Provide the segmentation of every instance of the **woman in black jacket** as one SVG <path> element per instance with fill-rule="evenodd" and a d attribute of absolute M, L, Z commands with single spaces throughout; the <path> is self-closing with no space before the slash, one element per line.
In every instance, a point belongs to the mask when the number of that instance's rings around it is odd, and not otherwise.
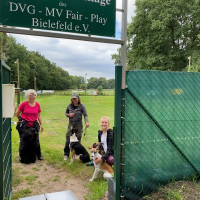
<path fill-rule="evenodd" d="M 114 157 L 113 140 L 113 131 L 114 130 L 110 129 L 110 125 L 109 118 L 107 117 L 102 117 L 101 120 L 101 130 L 98 131 L 98 141 L 104 144 L 103 145 L 103 146 L 105 153 L 102 157 L 94 161 L 95 164 L 97 164 L 102 161 L 102 160 L 107 162 L 110 165 L 114 165 Z"/>

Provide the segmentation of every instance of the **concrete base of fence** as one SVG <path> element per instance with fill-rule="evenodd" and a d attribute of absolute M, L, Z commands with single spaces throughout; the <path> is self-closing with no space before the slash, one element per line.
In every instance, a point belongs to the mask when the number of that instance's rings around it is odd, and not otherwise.
<path fill-rule="evenodd" d="M 23 198 L 19 198 L 19 200 L 77 200 L 77 199 L 71 191 L 72 190 L 66 190 L 68 191 L 64 191 L 52 193 L 48 193 L 40 195 L 28 197 Z"/>
<path fill-rule="evenodd" d="M 112 178 L 108 178 L 108 200 L 114 200 L 114 179 Z"/>

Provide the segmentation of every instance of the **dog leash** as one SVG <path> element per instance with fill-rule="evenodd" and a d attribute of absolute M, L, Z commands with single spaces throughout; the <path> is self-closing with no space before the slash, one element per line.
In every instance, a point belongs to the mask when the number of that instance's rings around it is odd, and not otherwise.
<path fill-rule="evenodd" d="M 85 127 L 84 132 L 84 137 L 86 135 L 86 131 L 87 127 Z"/>

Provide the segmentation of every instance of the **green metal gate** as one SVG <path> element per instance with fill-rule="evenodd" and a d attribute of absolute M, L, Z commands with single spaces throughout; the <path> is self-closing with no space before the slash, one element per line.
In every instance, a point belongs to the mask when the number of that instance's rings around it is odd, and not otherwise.
<path fill-rule="evenodd" d="M 122 106 L 116 108 L 115 122 L 115 180 L 115 199 L 125 199 L 136 200 L 141 198 L 156 190 L 160 185 L 164 185 L 172 181 L 187 179 L 195 176 L 200 177 L 200 159 L 199 155 L 200 145 L 200 73 L 192 72 L 173 72 L 151 71 L 140 71 L 130 71 L 126 72 L 126 89 L 121 90 L 121 96 L 119 100 L 116 99 L 117 104 Z"/>
<path fill-rule="evenodd" d="M 2 120 L 0 124 L 0 132 L 1 130 L 0 139 L 0 200 L 9 200 L 11 199 L 12 189 L 12 169 L 11 156 L 12 158 L 11 151 L 11 118 L 3 118 L 2 111 L 3 110 L 2 105 L 2 84 L 9 84 L 11 80 L 10 79 L 10 68 L 2 61 L 0 61 L 0 79 L 1 83 L 0 92 L 1 97 L 0 98 L 0 106 L 1 104 L 0 111 L 0 116 Z"/>

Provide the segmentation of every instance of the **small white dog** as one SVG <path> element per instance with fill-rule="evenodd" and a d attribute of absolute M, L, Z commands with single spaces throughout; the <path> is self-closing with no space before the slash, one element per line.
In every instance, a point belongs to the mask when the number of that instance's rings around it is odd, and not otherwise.
<path fill-rule="evenodd" d="M 112 167 L 105 161 L 103 161 L 97 164 L 94 164 L 95 168 L 95 170 L 92 177 L 89 181 L 93 181 L 96 177 L 97 178 L 98 173 L 103 172 L 103 177 L 106 178 L 112 177 L 113 172 L 114 174 Z M 90 147 L 91 154 L 91 158 L 93 161 L 99 158 L 99 157 L 103 157 L 99 154 L 99 151 L 98 144 L 95 143 L 91 149 Z"/>

